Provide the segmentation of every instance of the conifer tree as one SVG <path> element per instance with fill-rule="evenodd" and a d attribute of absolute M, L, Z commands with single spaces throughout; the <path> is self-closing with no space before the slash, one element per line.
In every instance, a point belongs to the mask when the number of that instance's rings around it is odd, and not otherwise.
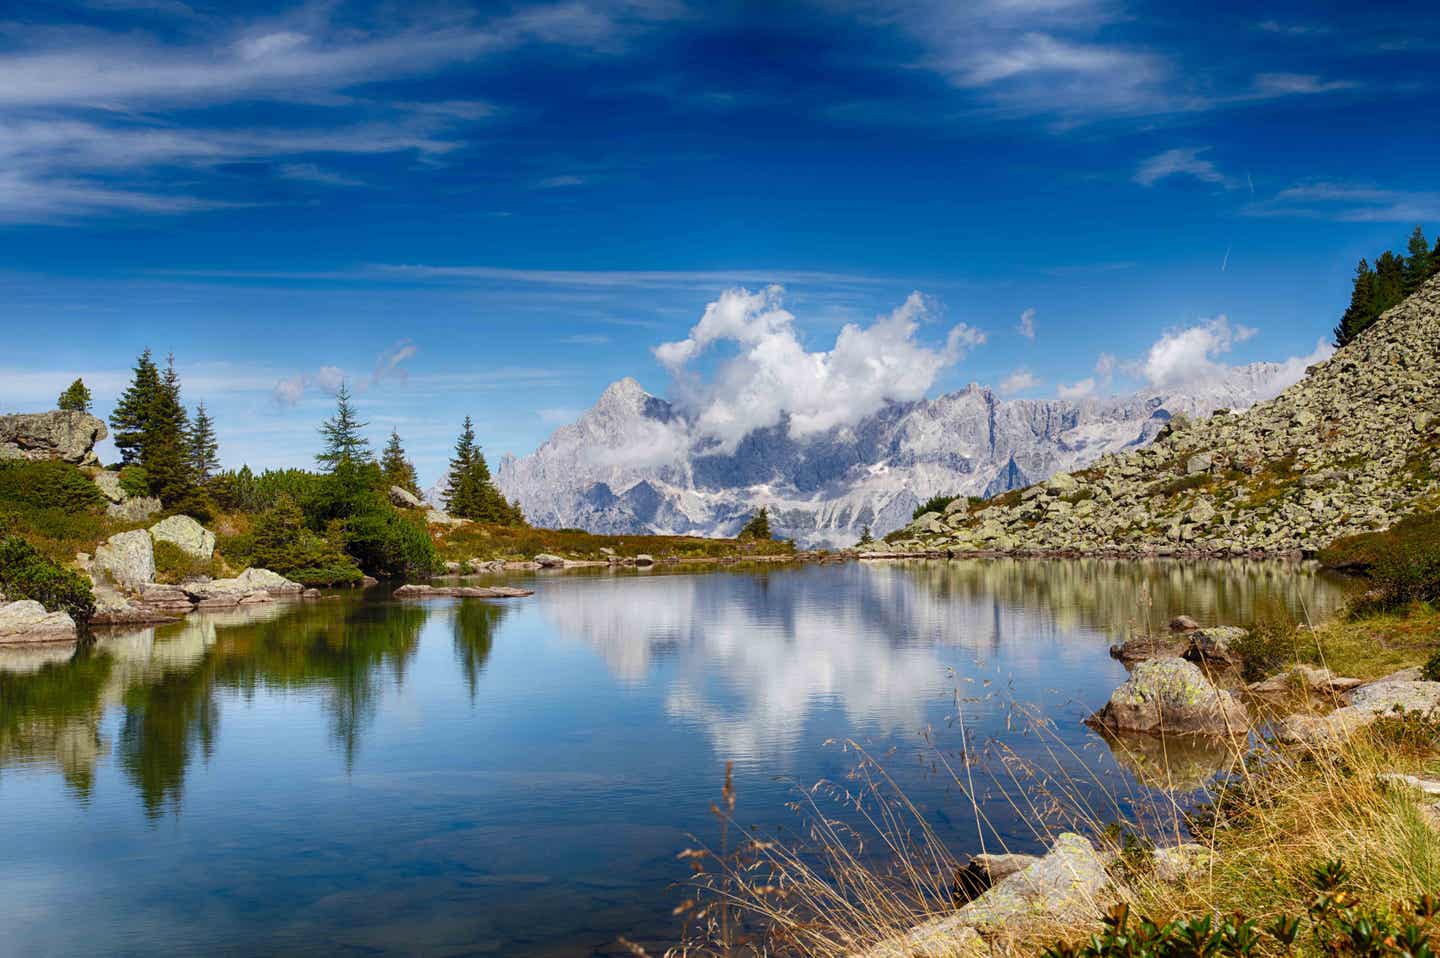
<path fill-rule="evenodd" d="M 874 541 L 870 526 L 867 524 L 862 527 L 862 532 L 857 544 L 860 546 L 872 545 Z"/>
<path fill-rule="evenodd" d="M 769 540 L 771 536 L 768 513 L 768 507 L 763 506 L 754 513 L 739 534 L 739 538 L 746 539 L 756 539 Z"/>
<path fill-rule="evenodd" d="M 153 361 L 151 351 L 147 347 L 137 359 L 132 381 L 120 398 L 110 417 L 114 441 L 125 465 L 140 462 L 142 443 L 160 387 L 160 378 L 158 370 Z"/>
<path fill-rule="evenodd" d="M 1403 275 L 1403 290 L 1406 296 L 1413 293 L 1435 272 L 1430 246 L 1420 225 L 1416 225 L 1409 240 Z"/>
<path fill-rule="evenodd" d="M 203 400 L 197 406 L 194 422 L 190 430 L 188 442 L 190 465 L 195 481 L 202 483 L 207 481 L 219 470 L 218 451 L 218 443 L 214 429 L 213 421 L 209 415 Z"/>
<path fill-rule="evenodd" d="M 181 401 L 180 384 L 171 354 L 147 414 L 140 443 L 140 464 L 144 467 L 151 492 L 167 505 L 177 502 L 193 489 L 194 477 L 191 467 L 188 415 Z"/>
<path fill-rule="evenodd" d="M 362 434 L 368 423 L 359 421 L 350 401 L 351 397 L 347 384 L 343 380 L 336 394 L 337 406 L 335 415 L 321 424 L 320 431 L 324 439 L 324 449 L 315 459 L 329 472 L 334 472 L 341 466 L 367 463 L 373 460 L 368 441 Z"/>
<path fill-rule="evenodd" d="M 1375 317 L 1371 312 L 1374 295 L 1373 288 L 1375 276 L 1366 259 L 1361 259 L 1358 263 L 1352 289 L 1351 302 L 1334 331 L 1335 346 L 1344 346 L 1354 339 Z"/>
<path fill-rule="evenodd" d="M 507 501 L 494 484 L 482 451 L 476 442 L 472 419 L 466 415 L 460 436 L 457 440 L 443 497 L 449 514 L 491 524 L 519 525 L 524 523 L 523 514 L 517 506 Z"/>
<path fill-rule="evenodd" d="M 387 486 L 397 486 L 419 497 L 421 493 L 418 484 L 418 478 L 413 464 L 407 458 L 397 431 L 393 429 L 391 435 L 382 453 L 381 464 L 382 475 Z"/>
<path fill-rule="evenodd" d="M 60 410 L 87 413 L 91 412 L 92 396 L 82 379 L 78 378 L 58 397 L 57 405 Z"/>
<path fill-rule="evenodd" d="M 1384 312 L 1400 302 L 1404 297 L 1404 260 L 1387 249 L 1376 262 L 1372 309 L 1373 316 L 1376 320 Z"/>

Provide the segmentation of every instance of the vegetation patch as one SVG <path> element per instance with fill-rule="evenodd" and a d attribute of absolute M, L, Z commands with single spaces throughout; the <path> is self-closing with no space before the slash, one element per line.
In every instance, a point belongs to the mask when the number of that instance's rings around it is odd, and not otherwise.
<path fill-rule="evenodd" d="M 943 513 L 948 505 L 960 497 L 953 495 L 935 495 L 928 500 L 918 505 L 912 513 L 912 521 L 929 512 Z"/>
<path fill-rule="evenodd" d="M 1440 513 L 1413 513 L 1385 531 L 1352 536 L 1337 540 L 1319 553 L 1320 561 L 1331 567 L 1364 574 L 1376 587 L 1356 608 L 1357 612 L 1399 608 L 1411 603 L 1432 603 L 1440 601 Z"/>
<path fill-rule="evenodd" d="M 156 581 L 160 583 L 174 584 L 203 577 L 218 578 L 219 563 L 215 558 L 203 559 L 186 552 L 174 543 L 166 540 L 155 541 L 153 552 L 156 571 Z"/>
<path fill-rule="evenodd" d="M 94 599 L 89 580 L 73 570 L 63 567 L 40 552 L 26 540 L 14 535 L 7 535 L 0 539 L 0 590 L 9 602 L 27 599 L 37 601 L 47 609 L 67 612 L 82 627 L 94 613 Z"/>
<path fill-rule="evenodd" d="M 629 535 L 603 535 L 574 530 L 552 530 L 521 526 L 472 523 L 445 531 L 436 543 L 444 560 L 463 562 L 467 559 L 521 561 L 542 553 L 556 554 L 575 559 L 605 560 L 608 556 L 604 549 L 612 550 L 616 556 L 630 558 L 644 553 L 660 559 L 711 561 L 749 556 L 786 556 L 795 554 L 794 542 L 769 539 L 719 539 L 684 536 Z"/>

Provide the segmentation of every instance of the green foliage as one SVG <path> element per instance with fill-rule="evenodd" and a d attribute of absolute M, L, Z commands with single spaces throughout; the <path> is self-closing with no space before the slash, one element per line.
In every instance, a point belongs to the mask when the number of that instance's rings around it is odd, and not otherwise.
<path fill-rule="evenodd" d="M 1319 558 L 1326 566 L 1362 573 L 1369 577 L 1376 587 L 1357 607 L 1357 611 L 1396 608 L 1412 602 L 1440 602 L 1440 513 L 1417 513 L 1403 519 L 1388 530 L 1348 537 L 1336 541 L 1319 553 Z"/>
<path fill-rule="evenodd" d="M 149 477 L 143 466 L 136 464 L 122 466 L 119 472 L 119 483 L 122 490 L 130 497 L 141 497 L 149 495 Z"/>
<path fill-rule="evenodd" d="M 1422 676 L 1425 681 L 1440 682 L 1440 651 L 1438 651 L 1430 657 L 1422 668 Z"/>
<path fill-rule="evenodd" d="M 916 507 L 912 514 L 912 521 L 929 512 L 943 513 L 946 507 L 959 497 L 954 495 L 936 495 Z"/>
<path fill-rule="evenodd" d="M 274 506 L 258 517 L 250 534 L 227 543 L 226 547 L 238 559 L 252 565 L 267 568 L 307 585 L 334 585 L 358 582 L 362 574 L 355 561 L 333 542 L 307 526 L 305 516 L 296 501 L 287 494 L 281 494 Z"/>
<path fill-rule="evenodd" d="M 84 576 L 60 565 L 42 554 L 29 543 L 18 536 L 8 535 L 0 539 L 0 589 L 10 601 L 29 599 L 39 602 L 48 610 L 60 610 L 69 613 L 78 625 L 83 626 L 94 613 L 94 601 L 90 583 Z"/>
<path fill-rule="evenodd" d="M 173 354 L 168 359 L 159 387 L 152 399 L 143 428 L 139 460 L 148 475 L 151 494 L 159 498 L 167 507 L 172 507 L 195 488 L 195 476 L 191 464 L 188 414 L 181 401 L 179 377 L 175 370 Z"/>
<path fill-rule="evenodd" d="M 110 417 L 114 443 L 121 454 L 123 463 L 127 465 L 139 462 L 144 434 L 148 425 L 150 413 L 160 389 L 160 379 L 158 369 L 153 361 L 151 351 L 147 347 L 137 359 L 132 381 L 120 397 Z"/>
<path fill-rule="evenodd" d="M 299 469 L 267 470 L 257 475 L 247 467 L 221 473 L 213 478 L 207 488 L 218 505 L 224 510 L 255 514 L 274 507 L 283 496 L 288 496 L 297 503 L 311 501 L 326 478 L 321 475 Z"/>
<path fill-rule="evenodd" d="M 1281 602 L 1272 599 L 1256 606 L 1253 615 L 1253 621 L 1247 634 L 1232 645 L 1233 650 L 1240 656 L 1242 677 L 1248 682 L 1258 681 L 1285 670 L 1294 664 L 1299 656 L 1298 623 L 1289 607 Z"/>
<path fill-rule="evenodd" d="M 472 419 L 466 415 L 450 464 L 448 480 L 443 497 L 449 514 L 479 522 L 503 525 L 524 525 L 525 521 L 519 507 L 507 501 L 494 484 L 482 451 L 476 442 Z"/>
<path fill-rule="evenodd" d="M 1435 919 L 1440 910 L 1440 898 L 1426 893 L 1407 905 L 1390 908 L 1365 908 L 1347 888 L 1350 875 L 1343 864 L 1335 860 L 1315 867 L 1312 882 L 1314 890 L 1305 916 L 1281 914 L 1264 920 L 1240 914 L 1219 918 L 1211 914 L 1173 920 L 1159 925 L 1144 917 L 1133 921 L 1128 904 L 1116 904 L 1104 915 L 1102 930 L 1081 944 L 1059 943 L 1043 952 L 1043 958 L 1248 958 L 1253 955 L 1293 951 L 1304 942 L 1312 943 L 1316 952 L 1334 956 L 1417 958 L 1435 958 Z"/>
<path fill-rule="evenodd" d="M 769 522 L 768 507 L 762 507 L 755 512 L 738 534 L 738 538 L 756 540 L 770 540 L 772 536 Z"/>
<path fill-rule="evenodd" d="M 54 508 L 75 512 L 98 512 L 103 504 L 103 497 L 94 482 L 74 465 L 58 461 L 7 460 L 0 463 L 0 507 L 27 511 Z"/>
<path fill-rule="evenodd" d="M 57 407 L 61 410 L 89 413 L 92 405 L 92 396 L 82 379 L 78 378 L 58 396 Z"/>
<path fill-rule="evenodd" d="M 190 429 L 187 440 L 190 469 L 197 482 L 206 483 L 219 469 L 218 444 L 213 422 L 203 401 L 197 407 L 194 421 Z"/>
<path fill-rule="evenodd" d="M 155 541 L 153 552 L 156 571 L 156 581 L 162 583 L 178 583 L 203 576 L 216 577 L 216 562 L 212 559 L 202 559 L 189 554 L 172 542 L 165 540 Z"/>
<path fill-rule="evenodd" d="M 319 430 L 324 440 L 324 446 L 321 453 L 317 454 L 316 459 L 327 472 L 333 472 L 342 465 L 364 463 L 373 460 L 368 441 L 361 433 L 369 424 L 361 422 L 351 404 L 351 396 L 347 384 L 342 382 L 336 394 L 337 406 L 335 415 L 322 423 Z"/>
<path fill-rule="evenodd" d="M 367 573 L 381 578 L 429 576 L 439 571 L 440 563 L 434 545 L 425 527 L 401 514 L 392 507 L 358 514 L 345 521 L 343 527 L 346 549 Z"/>
<path fill-rule="evenodd" d="M 862 527 L 862 532 L 857 544 L 859 546 L 865 546 L 873 544 L 874 540 L 871 530 L 871 527 L 867 524 Z"/>
<path fill-rule="evenodd" d="M 419 497 L 421 493 L 415 468 L 406 455 L 397 431 L 393 430 L 382 453 L 380 465 L 384 483 L 388 486 L 397 486 Z"/>
<path fill-rule="evenodd" d="M 1382 313 L 1396 305 L 1413 292 L 1427 279 L 1440 271 L 1440 261 L 1428 246 L 1422 228 L 1416 225 L 1408 243 L 1407 256 L 1401 257 L 1387 250 L 1376 261 L 1374 270 L 1364 258 L 1357 264 L 1350 303 L 1334 331 L 1335 345 L 1343 347 L 1375 322 Z M 1440 239 L 1435 247 L 1440 250 Z"/>

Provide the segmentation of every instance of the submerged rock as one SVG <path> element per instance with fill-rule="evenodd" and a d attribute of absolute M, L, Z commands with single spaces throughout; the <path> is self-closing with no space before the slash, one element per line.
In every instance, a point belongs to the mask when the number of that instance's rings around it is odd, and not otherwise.
<path fill-rule="evenodd" d="M 1243 705 L 1230 693 L 1216 687 L 1197 666 L 1180 658 L 1162 658 L 1142 662 L 1136 666 L 1129 679 L 1114 692 L 1105 707 L 1089 719 L 1089 723 L 1117 732 L 1139 732 L 1153 734 L 1235 734 L 1248 729 L 1248 716 Z"/>

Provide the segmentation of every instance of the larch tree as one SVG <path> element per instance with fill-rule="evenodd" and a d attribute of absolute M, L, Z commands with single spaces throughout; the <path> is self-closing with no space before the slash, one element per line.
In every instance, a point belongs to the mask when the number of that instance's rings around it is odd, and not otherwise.
<path fill-rule="evenodd" d="M 77 378 L 58 398 L 57 405 L 60 410 L 87 413 L 91 412 L 92 400 L 92 395 L 81 378 Z"/>

